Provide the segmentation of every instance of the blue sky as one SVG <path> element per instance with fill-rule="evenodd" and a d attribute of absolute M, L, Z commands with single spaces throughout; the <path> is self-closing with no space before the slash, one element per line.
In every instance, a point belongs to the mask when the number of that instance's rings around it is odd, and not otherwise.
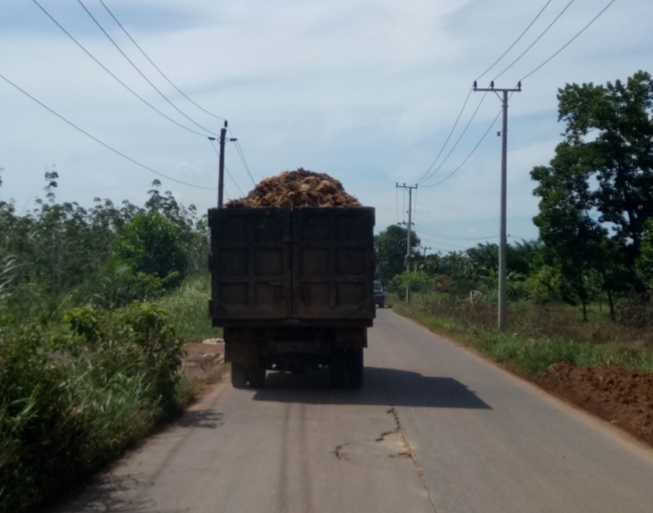
<path fill-rule="evenodd" d="M 397 197 L 394 183 L 414 183 L 422 177 L 442 147 L 474 80 L 508 48 L 545 4 L 545 0 L 374 1 L 258 0 L 233 1 L 103 0 L 151 58 L 183 90 L 209 111 L 229 119 L 256 180 L 299 166 L 334 175 L 365 204 L 377 208 L 377 230 L 404 219 L 402 194 Z M 123 89 L 79 49 L 29 0 L 6 2 L 0 14 L 0 72 L 53 109 L 108 144 L 148 166 L 182 180 L 211 188 L 216 182 L 217 158 L 206 137 L 187 132 L 154 113 Z M 508 229 L 512 239 L 537 237 L 531 218 L 538 212 L 529 170 L 550 160 L 563 128 L 557 121 L 557 89 L 571 82 L 603 83 L 626 78 L 638 70 L 653 71 L 653 3 L 649 0 L 617 0 L 604 15 L 559 56 L 523 83 L 523 92 L 510 99 Z M 116 156 L 68 126 L 0 80 L 0 167 L 4 167 L 0 199 L 14 198 L 20 212 L 42 194 L 44 169 L 55 166 L 61 175 L 58 197 L 90 205 L 94 196 L 143 203 L 151 181 L 157 177 Z M 461 250 L 498 233 L 500 150 L 499 123 L 461 170 L 439 186 L 418 189 L 416 212 L 418 234 L 433 251 Z M 93 23 L 76 0 L 38 0 L 41 4 L 107 67 L 152 104 L 177 121 L 197 130 L 141 79 Z M 548 33 L 496 83 L 508 88 L 559 49 L 606 5 L 608 0 L 575 0 Z M 170 87 L 135 49 L 97 0 L 82 1 L 140 68 L 176 105 L 201 125 L 217 133 L 222 123 L 197 109 Z M 468 156 L 501 108 L 498 98 L 487 96 L 458 146 L 426 186 L 446 177 Z M 524 38 L 481 82 L 483 86 L 529 46 L 570 1 L 552 0 Z M 189 188 L 162 178 L 164 189 L 203 210 L 215 204 L 215 191 Z M 233 145 L 227 147 L 227 165 L 243 192 L 253 187 Z M 481 92 L 473 95 L 440 161 L 446 156 L 481 99 Z M 227 179 L 227 195 L 240 197 L 238 189 Z"/>

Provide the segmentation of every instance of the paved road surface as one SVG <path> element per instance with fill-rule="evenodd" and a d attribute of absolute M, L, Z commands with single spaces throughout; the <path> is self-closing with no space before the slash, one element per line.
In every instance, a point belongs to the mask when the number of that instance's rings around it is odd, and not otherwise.
<path fill-rule="evenodd" d="M 363 391 L 329 390 L 325 371 L 299 376 L 269 373 L 266 390 L 237 390 L 222 385 L 176 424 L 120 463 L 108 476 L 57 511 L 265 513 L 380 513 L 384 512 L 493 513 L 567 512 L 616 513 L 653 513 L 653 454 L 589 417 L 566 406 L 463 349 L 386 310 L 381 310 L 370 334 L 370 347 L 366 354 L 366 384 Z"/>

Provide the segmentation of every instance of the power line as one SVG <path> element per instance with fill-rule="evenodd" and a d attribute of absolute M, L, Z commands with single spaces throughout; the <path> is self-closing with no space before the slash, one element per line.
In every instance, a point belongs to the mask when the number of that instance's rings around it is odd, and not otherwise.
<path fill-rule="evenodd" d="M 440 149 L 436 157 L 425 173 L 418 181 L 419 184 L 424 181 L 426 177 L 431 171 L 436 164 L 453 134 L 467 105 L 473 91 L 471 87 L 469 92 L 457 117 L 455 122 L 444 143 Z M 524 36 L 553 0 L 548 0 L 543 7 L 520 35 L 498 59 L 485 71 L 476 79 L 477 81 L 481 78 L 497 65 Z"/>
<path fill-rule="evenodd" d="M 231 138 L 235 139 L 235 146 L 240 158 L 242 163 L 253 185 L 256 187 L 256 182 L 253 177 L 241 146 L 239 141 L 234 135 L 230 126 L 229 131 Z"/>
<path fill-rule="evenodd" d="M 213 135 L 219 135 L 214 132 L 199 124 L 180 109 L 160 90 L 147 77 L 138 67 L 126 54 L 107 32 L 99 22 L 87 8 L 81 0 L 77 0 L 77 1 L 88 15 L 103 33 L 140 76 L 170 105 L 184 117 L 197 127 Z"/>
<path fill-rule="evenodd" d="M 556 17 L 551 23 L 535 40 L 531 45 L 527 47 L 525 51 L 521 54 L 492 80 L 495 81 L 507 71 L 523 57 L 552 27 L 574 2 L 576 0 L 571 0 Z"/>
<path fill-rule="evenodd" d="M 523 81 L 539 70 L 564 50 L 600 17 L 604 14 L 610 6 L 615 3 L 616 0 L 611 0 L 600 12 L 571 39 L 556 52 L 550 57 L 520 80 Z"/>
<path fill-rule="evenodd" d="M 195 102 L 167 77 L 138 44 L 104 2 L 103 0 L 99 0 L 109 14 L 141 53 L 164 78 L 168 82 L 183 96 L 201 110 L 210 115 L 218 119 L 226 121 L 226 119 L 210 112 Z M 197 126 L 217 136 L 215 133 L 198 124 L 178 108 L 158 89 L 154 85 L 137 67 L 126 55 L 92 15 L 80 0 L 77 0 L 87 13 L 120 52 L 141 75 L 161 96 L 177 110 Z M 252 174 L 239 141 L 235 141 L 238 154 L 254 186 L 257 186 Z M 230 127 L 229 129 L 231 136 L 234 137 Z"/>
<path fill-rule="evenodd" d="M 130 34 L 104 2 L 103 0 L 98 0 L 104 7 L 117 24 L 132 42 L 141 53 L 171 86 L 175 89 L 184 97 L 199 109 L 213 117 L 224 121 L 226 119 L 209 111 L 197 103 L 179 88 L 152 60 L 138 44 Z"/>
<path fill-rule="evenodd" d="M 69 125 L 106 148 L 140 167 L 145 169 L 153 173 L 178 183 L 195 188 L 210 190 L 216 190 L 215 188 L 196 185 L 171 177 L 162 173 L 139 162 L 107 144 L 59 114 L 0 73 L 0 78 L 41 106 Z"/>
<path fill-rule="evenodd" d="M 498 119 L 502 113 L 501 109 L 477 144 L 470 153 L 455 170 L 443 179 L 438 182 L 434 184 L 428 185 L 424 185 L 422 186 L 427 188 L 434 187 L 441 184 L 450 178 L 460 170 L 463 166 L 475 152 L 493 127 Z"/>
<path fill-rule="evenodd" d="M 448 242 L 444 242 L 433 238 L 428 236 L 419 236 L 420 240 L 424 240 L 437 245 L 441 245 L 447 246 L 458 249 L 467 249 L 463 247 Z"/>
<path fill-rule="evenodd" d="M 460 111 L 454 124 L 445 141 L 438 154 L 432 163 L 422 177 L 418 181 L 418 183 L 422 182 L 425 179 L 437 162 L 444 150 L 454 132 L 467 105 L 473 91 L 473 88 L 471 88 L 466 98 Z"/>
<path fill-rule="evenodd" d="M 241 145 L 239 141 L 235 141 L 235 146 L 242 162 L 245 169 L 253 185 L 256 186 L 256 182 L 253 177 L 246 159 Z"/>
<path fill-rule="evenodd" d="M 479 80 L 498 64 L 523 37 L 533 25 L 536 21 L 550 4 L 552 0 L 548 0 L 542 8 L 531 22 L 526 28 L 512 44 L 488 69 L 479 76 L 476 80 L 477 81 Z"/>
<path fill-rule="evenodd" d="M 426 227 L 422 225 L 416 225 L 416 227 L 422 230 L 425 230 L 439 237 L 447 239 L 465 241 L 473 241 L 494 239 L 499 237 L 499 235 L 482 237 L 468 237 L 452 235 L 446 234 Z"/>
<path fill-rule="evenodd" d="M 81 44 L 44 8 L 39 4 L 37 0 L 32 0 L 63 32 L 93 60 L 113 78 L 131 93 L 153 110 L 176 125 L 190 132 L 203 137 L 207 136 L 178 122 L 155 107 L 133 90 L 106 67 Z"/>
<path fill-rule="evenodd" d="M 234 184 L 240 193 L 241 195 L 241 197 L 245 197 L 246 195 L 239 186 L 233 177 L 225 163 L 225 170 L 227 173 L 227 174 Z"/>
<path fill-rule="evenodd" d="M 449 152 L 445 158 L 436 169 L 431 172 L 422 182 L 423 183 L 433 177 L 443 166 L 452 154 L 462 139 L 472 122 L 479 110 L 487 94 L 486 92 L 482 97 L 476 109 L 454 145 Z"/>

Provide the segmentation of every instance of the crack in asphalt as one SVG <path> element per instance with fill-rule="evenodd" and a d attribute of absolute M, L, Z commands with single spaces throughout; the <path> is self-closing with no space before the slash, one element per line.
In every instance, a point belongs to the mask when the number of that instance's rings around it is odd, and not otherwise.
<path fill-rule="evenodd" d="M 408 450 L 393 457 L 406 457 L 410 458 L 418 473 L 423 487 L 427 493 L 427 496 L 434 513 L 437 513 L 437 508 L 433 499 L 431 490 L 427 483 L 416 455 L 409 441 L 406 433 L 401 424 L 401 422 L 394 405 L 387 413 L 392 414 L 394 418 L 397 427 L 395 430 L 382 435 L 380 440 L 382 440 L 385 435 L 395 433 L 400 434 L 404 443 Z"/>
<path fill-rule="evenodd" d="M 333 452 L 338 460 L 345 460 L 349 461 L 349 458 L 346 452 L 342 451 L 342 448 L 350 444 L 348 442 L 337 446 Z"/>

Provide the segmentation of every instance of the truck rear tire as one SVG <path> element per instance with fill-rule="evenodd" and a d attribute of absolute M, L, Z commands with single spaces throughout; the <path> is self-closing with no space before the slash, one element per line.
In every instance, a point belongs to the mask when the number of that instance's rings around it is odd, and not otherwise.
<path fill-rule="evenodd" d="M 333 349 L 330 359 L 329 365 L 330 381 L 332 388 L 345 388 L 347 373 L 346 356 L 344 351 L 337 349 Z"/>
<path fill-rule="evenodd" d="M 235 363 L 231 363 L 231 380 L 233 388 L 241 389 L 247 387 L 247 370 L 245 366 Z"/>
<path fill-rule="evenodd" d="M 349 350 L 346 354 L 346 362 L 348 378 L 348 385 L 350 389 L 355 389 L 357 390 L 362 388 L 364 379 L 364 367 L 363 348 Z"/>
<path fill-rule="evenodd" d="M 255 367 L 250 367 L 248 370 L 248 377 L 249 383 L 252 388 L 261 388 L 265 386 L 266 372 L 265 367 L 261 366 L 257 366 Z"/>

